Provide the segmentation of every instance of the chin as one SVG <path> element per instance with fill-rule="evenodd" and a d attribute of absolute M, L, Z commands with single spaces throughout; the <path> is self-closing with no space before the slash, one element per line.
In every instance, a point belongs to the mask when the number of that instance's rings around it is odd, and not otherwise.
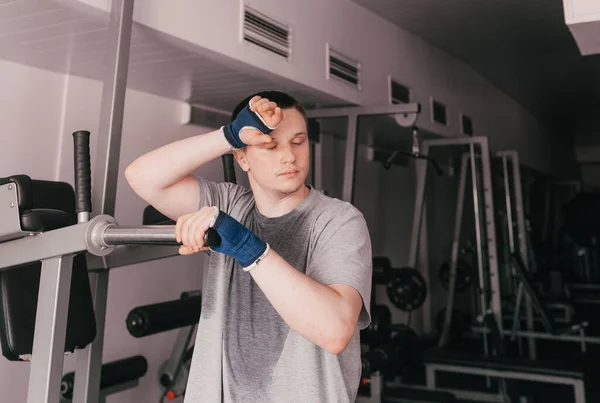
<path fill-rule="evenodd" d="M 306 185 L 304 180 L 300 181 L 301 180 L 295 180 L 287 183 L 281 184 L 275 187 L 276 190 L 282 193 L 287 194 L 291 194 L 296 192 Z"/>

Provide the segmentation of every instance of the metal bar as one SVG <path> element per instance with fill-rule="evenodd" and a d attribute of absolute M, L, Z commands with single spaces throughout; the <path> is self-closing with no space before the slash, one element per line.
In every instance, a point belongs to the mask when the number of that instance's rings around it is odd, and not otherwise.
<path fill-rule="evenodd" d="M 529 337 L 537 339 L 542 339 L 562 341 L 566 341 L 579 343 L 583 340 L 587 343 L 600 344 L 600 337 L 586 336 L 582 338 L 581 336 L 567 335 L 554 335 L 546 333 L 535 332 L 529 331 L 518 331 L 513 334 L 517 335 L 515 336 Z M 508 331 L 504 332 L 508 335 L 512 335 L 514 332 Z"/>
<path fill-rule="evenodd" d="M 581 343 L 583 339 L 587 343 L 600 344 L 600 337 L 588 336 L 584 336 L 583 338 L 579 335 L 556 335 L 548 333 L 535 332 L 525 331 L 513 331 L 508 329 L 504 331 L 505 336 L 524 337 L 529 337 L 539 339 L 552 340 L 570 342 Z M 475 327 L 471 327 L 471 331 L 481 333 L 487 333 L 488 331 L 482 328 L 474 326 Z"/>
<path fill-rule="evenodd" d="M 521 184 L 520 165 L 519 157 L 516 150 L 506 154 L 512 159 L 512 166 L 513 182 L 517 223 L 519 247 L 520 254 L 524 262 L 529 263 L 529 250 L 527 246 L 527 232 Z M 527 321 L 527 327 L 529 331 L 534 330 L 534 317 L 531 296 L 525 293 L 525 306 Z M 537 356 L 537 352 L 535 339 L 529 337 L 528 344 L 529 359 L 535 360 Z"/>
<path fill-rule="evenodd" d="M 585 389 L 585 385 L 583 380 L 579 380 L 573 384 L 574 391 L 575 403 L 585 403 L 586 401 Z"/>
<path fill-rule="evenodd" d="M 178 245 L 176 238 L 174 225 L 164 226 L 151 226 L 133 227 L 109 226 L 103 233 L 103 242 L 111 246 L 137 244 L 150 244 L 155 245 L 159 243 L 165 245 Z"/>
<path fill-rule="evenodd" d="M 571 377 L 542 374 L 537 374 L 530 372 L 523 372 L 512 370 L 502 370 L 482 368 L 448 364 L 429 364 L 428 362 L 427 366 L 431 366 L 437 371 L 442 371 L 494 377 L 499 378 L 519 379 L 520 380 L 558 384 L 570 385 L 574 386 L 582 380 Z"/>
<path fill-rule="evenodd" d="M 179 329 L 171 354 L 164 364 L 160 367 L 159 378 L 162 379 L 164 375 L 169 379 L 171 384 L 169 387 L 173 387 L 173 383 L 177 378 L 183 364 L 183 358 L 187 350 L 194 333 L 195 325 L 189 326 Z"/>
<path fill-rule="evenodd" d="M 85 238 L 88 228 L 91 224 L 86 222 L 38 234 L 23 238 L 13 240 L 9 242 L 0 243 L 0 271 L 20 265 L 28 263 L 80 252 L 86 250 Z"/>
<path fill-rule="evenodd" d="M 310 109 L 306 111 L 308 118 L 330 118 L 351 116 L 380 115 L 391 115 L 407 113 L 407 114 L 418 113 L 420 112 L 420 105 L 417 103 L 408 103 L 406 104 L 395 104 L 372 106 L 341 107 L 333 108 L 328 108 Z"/>
<path fill-rule="evenodd" d="M 427 144 L 431 147 L 457 146 L 464 145 L 468 145 L 473 144 L 483 146 L 484 144 L 488 144 L 487 137 L 481 136 L 469 137 L 468 135 L 463 137 L 444 138 L 434 139 L 428 139 L 423 141 L 423 145 Z M 423 151 L 423 155 L 426 155 Z"/>
<path fill-rule="evenodd" d="M 121 137 L 129 59 L 131 35 L 133 19 L 134 0 L 112 0 L 111 15 L 108 43 L 111 48 L 107 51 L 106 72 L 102 94 L 95 166 L 94 181 L 97 190 L 93 195 L 93 206 L 97 206 L 98 213 L 114 216 L 121 142 Z"/>
<path fill-rule="evenodd" d="M 501 297 L 500 282 L 497 257 L 497 246 L 496 237 L 495 214 L 492 190 L 493 185 L 492 182 L 489 144 L 487 137 L 480 137 L 482 166 L 483 170 L 483 187 L 484 203 L 486 219 L 486 229 L 487 239 L 489 272 L 491 292 L 491 304 L 500 335 L 502 338 L 503 331 Z"/>
<path fill-rule="evenodd" d="M 410 267 L 416 267 L 417 258 L 419 247 L 419 241 L 422 223 L 425 207 L 425 194 L 427 178 L 428 162 L 425 160 L 418 159 L 414 161 L 416 170 L 416 179 L 415 202 L 409 252 L 408 265 Z M 425 140 L 421 148 L 423 155 L 429 155 L 429 145 Z"/>
<path fill-rule="evenodd" d="M 102 348 L 104 340 L 104 332 L 106 312 L 106 304 L 101 301 L 107 301 L 107 297 L 109 280 L 109 272 L 105 270 L 90 276 L 91 287 L 94 303 L 94 309 L 96 320 L 97 333 L 95 338 L 92 343 L 82 350 L 78 350 L 76 354 L 76 366 L 75 373 L 81 376 L 75 378 L 73 394 L 75 402 L 88 402 L 93 403 L 99 401 L 100 387 L 100 373 L 102 362 Z"/>
<path fill-rule="evenodd" d="M 42 261 L 41 273 L 33 344 L 32 359 L 29 381 L 27 403 L 38 403 L 42 402 L 51 403 L 60 401 L 60 388 L 63 365 L 63 359 L 65 343 L 73 257 L 72 253 Z"/>
<path fill-rule="evenodd" d="M 465 195 L 467 175 L 468 165 L 468 154 L 464 153 L 461 159 L 461 164 L 456 209 L 454 228 L 454 236 L 452 245 L 451 256 L 450 275 L 443 327 L 441 336 L 438 341 L 438 346 L 442 347 L 447 344 L 451 329 L 452 319 L 452 314 L 455 294 L 456 276 L 458 256 L 460 243 L 461 229 L 463 218 L 464 201 Z"/>
<path fill-rule="evenodd" d="M 436 388 L 436 368 L 430 365 L 426 364 L 425 363 L 426 371 L 426 386 L 427 388 L 432 390 Z"/>
<path fill-rule="evenodd" d="M 96 191 L 92 194 L 93 201 L 92 206 L 97 206 L 100 213 L 114 216 L 120 155 L 122 129 L 127 83 L 134 4 L 134 0 L 112 0 L 108 43 L 110 47 L 107 52 L 106 69 L 102 94 L 96 157 L 94 179 Z M 80 376 L 76 377 L 74 391 L 76 401 L 94 403 L 99 401 L 100 375 L 101 369 L 108 282 L 108 271 L 92 274 L 94 307 L 96 316 L 97 334 L 96 339 L 84 349 L 77 352 L 76 371 Z"/>
<path fill-rule="evenodd" d="M 358 117 L 356 114 L 348 115 L 348 124 L 346 142 L 343 189 L 342 200 L 352 203 L 353 201 L 353 193 L 355 176 L 356 153 L 358 136 L 357 129 L 357 123 Z"/>
<path fill-rule="evenodd" d="M 507 226 L 509 238 L 509 248 L 511 254 L 515 252 L 514 227 L 513 226 L 512 203 L 511 192 L 509 181 L 509 173 L 507 157 L 508 156 L 504 155 L 502 157 L 503 170 L 504 188 L 506 208 L 507 218 Z"/>
<path fill-rule="evenodd" d="M 484 259 L 483 254 L 483 232 L 481 222 L 479 191 L 479 185 L 477 175 L 477 162 L 475 156 L 474 144 L 470 144 L 470 149 L 469 153 L 471 173 L 473 203 L 476 238 L 477 258 L 479 285 L 481 291 L 486 290 L 483 263 Z M 487 302 L 485 292 L 480 292 L 481 302 L 481 313 L 484 314 L 487 312 Z"/>
<path fill-rule="evenodd" d="M 527 232 L 525 220 L 525 213 L 524 209 L 522 189 L 521 185 L 520 164 L 518 154 L 515 150 L 511 155 L 512 160 L 513 178 L 514 193 L 516 206 L 515 206 L 518 230 L 518 235 L 519 247 L 522 258 L 525 262 L 529 262 L 529 251 L 527 245 L 527 239 L 526 234 Z"/>

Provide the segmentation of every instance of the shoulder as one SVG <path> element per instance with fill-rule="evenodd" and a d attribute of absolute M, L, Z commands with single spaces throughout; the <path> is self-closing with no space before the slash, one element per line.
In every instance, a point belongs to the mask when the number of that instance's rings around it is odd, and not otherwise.
<path fill-rule="evenodd" d="M 315 220 L 315 226 L 319 229 L 324 229 L 326 228 L 335 230 L 344 228 L 349 229 L 353 228 L 357 230 L 364 231 L 368 230 L 365 218 L 362 212 L 352 204 L 346 201 L 331 197 L 313 189 L 317 193 L 315 200 L 314 213 L 316 213 Z"/>
<path fill-rule="evenodd" d="M 350 216 L 363 217 L 362 212 L 351 203 L 343 200 L 326 195 L 319 191 L 313 189 L 313 191 L 317 192 L 317 197 L 315 197 L 316 204 L 320 209 L 323 213 L 332 215 L 337 216 Z"/>

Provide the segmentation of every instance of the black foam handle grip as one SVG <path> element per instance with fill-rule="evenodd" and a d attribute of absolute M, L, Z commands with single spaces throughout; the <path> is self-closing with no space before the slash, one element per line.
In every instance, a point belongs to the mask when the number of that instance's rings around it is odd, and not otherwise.
<path fill-rule="evenodd" d="M 175 300 L 133 308 L 128 315 L 126 321 L 126 325 L 130 334 L 135 337 L 143 337 L 162 332 L 186 326 L 197 324 L 199 320 L 201 309 L 201 295 Z"/>
<path fill-rule="evenodd" d="M 75 181 L 76 203 L 76 212 L 91 212 L 91 173 L 90 152 L 89 141 L 90 131 L 81 130 L 73 133 L 74 147 L 74 161 Z"/>
<path fill-rule="evenodd" d="M 102 365 L 101 370 L 100 389 L 104 389 L 109 387 L 139 379 L 147 373 L 148 365 L 146 358 L 140 355 L 130 357 L 115 361 Z M 75 380 L 75 372 L 69 372 L 63 376 L 61 383 L 61 395 L 66 399 L 72 399 Z"/>
<path fill-rule="evenodd" d="M 236 177 L 234 163 L 234 158 L 232 154 L 226 154 L 222 156 L 223 171 L 224 173 L 224 178 L 225 182 L 236 183 Z"/>

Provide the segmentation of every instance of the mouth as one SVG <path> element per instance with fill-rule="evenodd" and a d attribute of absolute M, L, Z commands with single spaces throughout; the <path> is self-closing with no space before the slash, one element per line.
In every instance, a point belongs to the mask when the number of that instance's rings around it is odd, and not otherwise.
<path fill-rule="evenodd" d="M 278 174 L 278 176 L 286 178 L 290 178 L 298 174 L 299 171 L 286 171 Z"/>

